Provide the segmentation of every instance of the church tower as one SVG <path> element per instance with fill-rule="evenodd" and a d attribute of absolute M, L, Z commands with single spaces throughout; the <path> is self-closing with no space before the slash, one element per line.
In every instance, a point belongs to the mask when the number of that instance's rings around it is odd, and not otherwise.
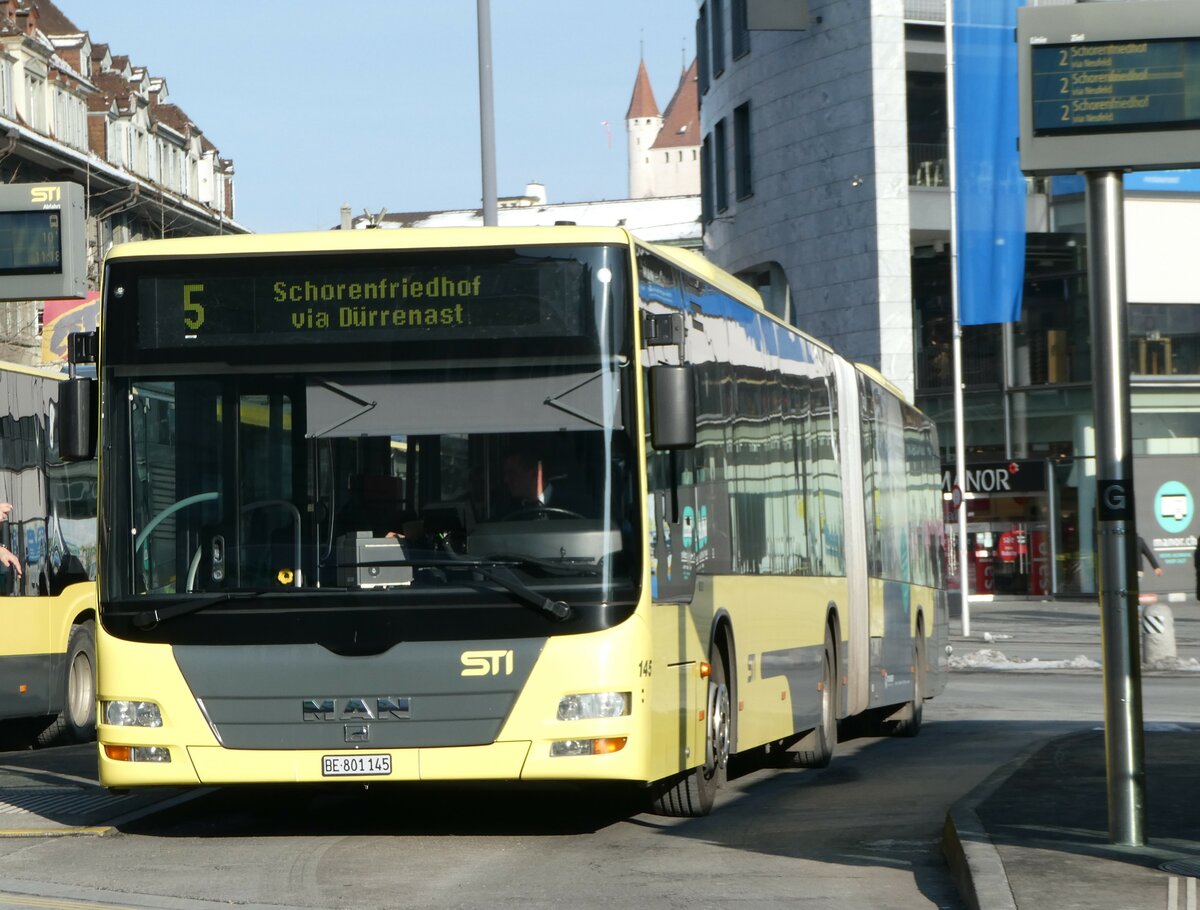
<path fill-rule="evenodd" d="M 643 59 L 639 65 L 632 96 L 626 116 L 626 123 L 628 138 L 629 198 L 633 199 L 650 197 L 654 195 L 651 149 L 663 125 L 663 119 L 656 104 L 645 64 Z"/>

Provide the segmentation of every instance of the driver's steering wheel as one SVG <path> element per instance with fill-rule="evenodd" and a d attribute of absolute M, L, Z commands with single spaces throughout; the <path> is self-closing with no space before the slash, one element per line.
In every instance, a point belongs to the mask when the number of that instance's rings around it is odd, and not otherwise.
<path fill-rule="evenodd" d="M 543 505 L 533 505 L 520 508 L 501 517 L 500 521 L 544 520 L 567 519 L 581 519 L 585 517 L 576 512 L 562 508 Z"/>

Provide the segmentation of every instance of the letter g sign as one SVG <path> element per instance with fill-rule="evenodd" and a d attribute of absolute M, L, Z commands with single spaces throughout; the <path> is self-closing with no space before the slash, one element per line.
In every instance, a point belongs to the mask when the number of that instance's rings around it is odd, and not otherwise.
<path fill-rule="evenodd" d="M 1098 518 L 1102 521 L 1112 521 L 1131 520 L 1133 516 L 1131 482 L 1124 480 L 1097 480 L 1098 502 Z"/>

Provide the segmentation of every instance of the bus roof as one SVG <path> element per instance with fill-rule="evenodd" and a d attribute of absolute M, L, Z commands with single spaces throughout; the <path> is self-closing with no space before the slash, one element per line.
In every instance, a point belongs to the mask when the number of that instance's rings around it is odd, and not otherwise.
<path fill-rule="evenodd" d="M 168 258 L 198 256 L 225 256 L 358 251 L 441 249 L 460 249 L 530 245 L 573 244 L 630 244 L 632 237 L 626 229 L 613 227 L 560 226 L 541 227 L 487 227 L 386 229 L 221 235 L 131 242 L 113 247 L 108 254 L 107 259 L 144 258 Z"/>
<path fill-rule="evenodd" d="M 685 248 L 654 244 L 639 241 L 639 245 L 677 266 L 693 274 L 738 300 L 764 312 L 765 308 L 760 295 L 757 290 L 728 273 L 699 253 Z"/>
<path fill-rule="evenodd" d="M 855 362 L 855 368 L 886 389 L 902 401 L 911 404 L 904 392 L 889 379 L 877 369 L 865 363 Z"/>

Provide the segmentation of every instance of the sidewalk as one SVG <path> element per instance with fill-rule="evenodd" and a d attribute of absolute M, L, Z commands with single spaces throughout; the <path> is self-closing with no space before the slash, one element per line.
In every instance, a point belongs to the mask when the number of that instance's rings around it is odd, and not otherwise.
<path fill-rule="evenodd" d="M 1200 727 L 1146 730 L 1146 847 L 1121 847 L 1109 843 L 1103 731 L 1087 731 L 1054 739 L 1000 771 L 948 812 L 942 846 L 962 896 L 973 910 L 1142 910 L 1195 910 L 1197 906 L 1196 876 L 1200 876 L 1200 827 L 1197 796 L 1200 792 Z"/>
<path fill-rule="evenodd" d="M 963 899 L 972 910 L 1200 910 L 1197 886 L 1200 875 L 1200 725 L 1148 725 L 1145 730 L 1145 847 L 1116 846 L 1109 841 L 1104 730 L 1098 729 L 1072 733 L 1033 745 L 1028 752 L 1002 768 L 948 811 L 943 837 L 943 849 Z M 956 656 L 991 649 L 1009 662 L 1046 662 L 1056 658 L 1101 659 L 1096 603 L 1007 602 L 971 603 L 971 637 L 950 636 Z M 1190 664 L 1200 652 L 1200 604 L 1173 604 L 1180 668 L 1146 669 L 1142 675 L 1165 673 L 1200 677 Z"/>

